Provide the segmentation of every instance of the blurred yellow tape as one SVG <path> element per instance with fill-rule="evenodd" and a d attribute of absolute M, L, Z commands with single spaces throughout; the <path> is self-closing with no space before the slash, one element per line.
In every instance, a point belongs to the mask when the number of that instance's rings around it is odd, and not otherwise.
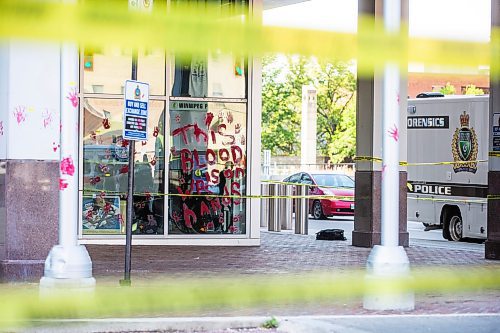
<path fill-rule="evenodd" d="M 491 65 L 490 72 L 499 73 L 500 67 L 489 61 L 500 59 L 500 29 L 493 29 L 490 43 L 450 41 L 407 37 L 407 27 L 403 26 L 401 34 L 387 34 L 379 23 L 375 24 L 372 18 L 359 17 L 358 34 L 264 26 L 244 15 L 243 9 L 222 20 L 220 7 L 187 7 L 178 5 L 169 9 L 156 3 L 151 13 L 129 11 L 126 1 L 100 1 L 92 0 L 80 1 L 75 5 L 57 2 L 26 0 L 0 0 L 0 38 L 9 38 L 44 41 L 72 41 L 92 47 L 113 45 L 127 48 L 138 47 L 163 48 L 178 53 L 202 53 L 212 50 L 230 51 L 242 54 L 254 54 L 261 55 L 267 52 L 295 53 L 341 60 L 358 59 L 358 67 L 361 74 L 368 74 L 376 67 L 380 67 L 388 61 L 398 63 L 406 70 L 408 61 L 436 65 L 472 67 Z"/>
<path fill-rule="evenodd" d="M 150 198 L 163 196 L 168 197 L 197 198 L 204 198 L 237 199 L 299 199 L 303 198 L 310 199 L 334 199 L 346 201 L 354 201 L 354 196 L 326 195 L 224 195 L 208 193 L 201 194 L 179 193 L 163 193 L 155 192 L 157 193 L 145 192 L 134 192 L 133 196 L 146 197 L 150 197 Z M 121 196 L 126 196 L 127 192 L 112 191 L 93 189 L 85 189 L 79 191 L 82 191 L 84 196 L 90 195 L 96 197 L 96 198 L 100 196 L 104 198 L 106 195 Z"/>
<path fill-rule="evenodd" d="M 422 166 L 445 165 L 462 164 L 477 163 L 486 163 L 489 161 L 487 160 L 474 160 L 470 161 L 453 161 L 431 162 L 427 162 L 411 163 L 404 161 L 400 161 L 399 164 L 401 166 Z M 355 156 L 353 161 L 370 161 L 380 163 L 382 163 L 382 158 L 366 156 Z"/>
<path fill-rule="evenodd" d="M 239 276 L 200 278 L 164 279 L 160 281 L 136 279 L 131 287 L 123 288 L 107 283 L 100 283 L 94 295 L 77 294 L 74 290 L 69 290 L 65 293 L 54 293 L 40 300 L 37 289 L 30 289 L 23 286 L 10 286 L 1 288 L 2 300 L 0 304 L 0 326 L 6 327 L 13 324 L 36 319 L 65 318 L 101 318 L 149 316 L 160 315 L 167 316 L 178 313 L 187 313 L 191 316 L 195 316 L 207 309 L 214 310 L 226 308 L 237 309 L 270 305 L 299 305 L 308 302 L 323 303 L 343 299 L 357 299 L 367 294 L 391 294 L 411 291 L 417 293 L 447 293 L 500 291 L 500 269 L 496 267 L 481 267 L 468 266 L 454 269 L 413 269 L 411 278 L 390 278 L 382 276 L 378 279 L 365 279 L 365 272 L 360 270 L 340 273 L 319 273 L 295 275 L 264 275 L 251 277 Z"/>

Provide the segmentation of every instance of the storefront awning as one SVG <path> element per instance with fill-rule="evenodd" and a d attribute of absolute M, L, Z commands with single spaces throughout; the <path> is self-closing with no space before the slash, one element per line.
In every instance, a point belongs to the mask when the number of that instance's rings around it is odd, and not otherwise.
<path fill-rule="evenodd" d="M 311 1 L 309 0 L 264 0 L 263 3 L 264 10 L 290 5 L 308 1 Z"/>

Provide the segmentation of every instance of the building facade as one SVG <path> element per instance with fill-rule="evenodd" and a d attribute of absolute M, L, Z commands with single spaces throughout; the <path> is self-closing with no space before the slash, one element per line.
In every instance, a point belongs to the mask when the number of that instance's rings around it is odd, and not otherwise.
<path fill-rule="evenodd" d="M 43 265 L 49 251 L 57 242 L 60 183 L 59 170 L 60 101 L 62 93 L 79 110 L 79 123 L 73 128 L 79 140 L 78 166 L 80 214 L 69 222 L 77 225 L 79 244 L 124 244 L 127 202 L 128 153 L 130 142 L 123 138 L 124 85 L 131 78 L 132 50 L 111 47 L 80 49 L 78 82 L 72 82 L 69 91 L 61 92 L 61 58 L 60 45 L 13 41 L 4 41 L 0 47 L 0 277 L 5 280 L 36 279 L 43 275 Z M 258 60 L 233 53 L 221 53 L 217 49 L 201 55 L 177 56 L 162 48 L 138 50 L 137 80 L 149 84 L 149 112 L 147 122 L 147 140 L 135 142 L 135 177 L 132 227 L 134 244 L 159 245 L 201 245 L 254 246 L 260 244 L 260 201 L 256 199 L 242 199 L 237 197 L 260 194 L 260 65 Z M 222 6 L 232 6 L 249 19 L 261 16 L 262 1 L 233 0 L 218 2 Z"/>

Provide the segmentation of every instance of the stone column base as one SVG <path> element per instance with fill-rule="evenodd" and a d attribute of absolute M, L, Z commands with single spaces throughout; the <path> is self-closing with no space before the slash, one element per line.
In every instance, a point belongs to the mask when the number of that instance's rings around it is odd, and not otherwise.
<path fill-rule="evenodd" d="M 355 177 L 356 181 L 355 186 L 355 210 L 354 229 L 352 233 L 352 245 L 360 247 L 371 247 L 381 244 L 381 171 L 356 171 Z M 400 170 L 400 190 L 399 203 L 400 207 L 399 222 L 399 246 L 409 247 L 409 234 L 407 231 L 407 193 L 406 189 L 407 177 L 407 173 Z"/>
<path fill-rule="evenodd" d="M 43 276 L 44 272 L 44 266 L 45 260 L 2 260 L 0 263 L 0 282 L 34 282 L 39 280 Z"/>

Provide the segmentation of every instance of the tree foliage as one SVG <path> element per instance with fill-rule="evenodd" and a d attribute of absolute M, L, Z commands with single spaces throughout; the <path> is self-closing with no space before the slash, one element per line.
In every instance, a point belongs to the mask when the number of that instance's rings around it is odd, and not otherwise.
<path fill-rule="evenodd" d="M 484 90 L 476 87 L 475 85 L 471 84 L 469 85 L 467 85 L 465 91 L 465 95 L 484 95 Z"/>
<path fill-rule="evenodd" d="M 454 86 L 449 83 L 451 82 L 447 82 L 445 86 L 438 91 L 445 95 L 454 95 L 456 92 L 456 90 Z"/>
<path fill-rule="evenodd" d="M 317 148 L 320 154 L 329 156 L 333 162 L 340 162 L 352 159 L 355 153 L 355 101 L 356 81 L 349 64 L 341 62 L 326 62 L 318 61 L 313 58 L 299 57 L 288 57 L 284 59 L 274 56 L 265 58 L 263 64 L 263 78 L 262 143 L 263 149 L 270 149 L 273 154 L 292 155 L 300 155 L 300 131 L 302 92 L 302 85 L 313 85 L 317 90 Z"/>

